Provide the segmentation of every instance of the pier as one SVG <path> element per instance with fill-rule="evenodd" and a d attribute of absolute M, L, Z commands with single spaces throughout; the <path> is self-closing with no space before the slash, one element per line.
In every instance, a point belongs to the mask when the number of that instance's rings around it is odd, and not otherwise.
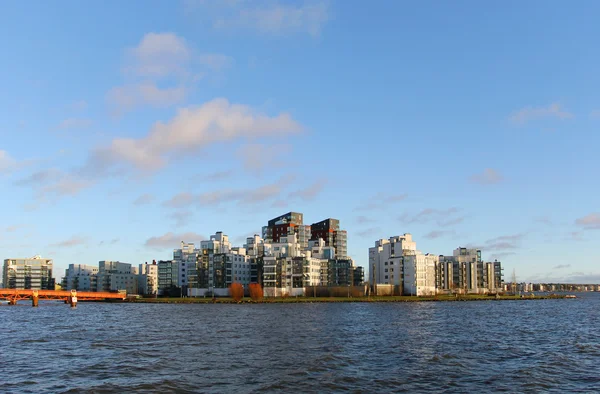
<path fill-rule="evenodd" d="M 123 300 L 127 297 L 124 293 L 101 292 L 78 292 L 75 290 L 68 291 L 54 290 L 42 290 L 20 289 L 0 289 L 0 299 L 8 300 L 10 305 L 16 305 L 17 302 L 21 300 L 31 300 L 33 308 L 37 306 L 40 299 L 51 300 L 62 300 L 73 307 L 77 304 L 78 300 L 88 301 L 91 300 L 96 300 L 100 301 L 105 300 Z"/>

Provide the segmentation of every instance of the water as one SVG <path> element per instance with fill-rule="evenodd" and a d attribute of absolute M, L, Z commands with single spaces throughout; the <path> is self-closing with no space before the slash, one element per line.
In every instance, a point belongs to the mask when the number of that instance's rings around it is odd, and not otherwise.
<path fill-rule="evenodd" d="M 600 294 L 586 293 L 576 300 L 392 303 L 222 305 L 128 304 L 80 303 L 75 310 L 59 302 L 45 303 L 34 309 L 27 304 L 0 307 L 0 393 L 109 393 L 132 392 L 156 393 L 229 392 L 376 392 L 600 392 Z"/>

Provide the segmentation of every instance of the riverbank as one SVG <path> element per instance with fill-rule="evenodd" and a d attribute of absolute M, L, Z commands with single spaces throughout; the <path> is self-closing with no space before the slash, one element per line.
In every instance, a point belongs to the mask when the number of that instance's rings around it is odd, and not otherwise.
<path fill-rule="evenodd" d="M 473 301 L 520 301 L 529 300 L 562 299 L 567 298 L 567 295 L 530 295 L 526 296 L 512 295 L 491 296 L 485 295 L 440 295 L 436 296 L 424 296 L 420 297 L 412 296 L 383 296 L 359 297 L 271 297 L 256 301 L 245 296 L 240 302 L 236 301 L 230 297 L 218 297 L 214 299 L 208 297 L 166 298 L 147 298 L 129 299 L 125 302 L 138 303 L 157 303 L 180 304 L 210 304 L 215 303 L 224 304 L 247 303 L 326 303 L 353 302 L 450 302 Z"/>

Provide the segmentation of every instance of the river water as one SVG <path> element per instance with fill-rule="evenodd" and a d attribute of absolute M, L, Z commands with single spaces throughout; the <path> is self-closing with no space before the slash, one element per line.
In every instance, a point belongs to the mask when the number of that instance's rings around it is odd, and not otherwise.
<path fill-rule="evenodd" d="M 239 392 L 498 392 L 600 392 L 600 294 L 583 293 L 580 299 L 513 301 L 391 303 L 283 304 L 228 305 L 80 303 L 74 310 L 60 302 L 47 302 L 34 309 L 27 302 L 16 306 L 0 306 L 0 393 L 110 393 L 133 392 L 154 393 Z"/>

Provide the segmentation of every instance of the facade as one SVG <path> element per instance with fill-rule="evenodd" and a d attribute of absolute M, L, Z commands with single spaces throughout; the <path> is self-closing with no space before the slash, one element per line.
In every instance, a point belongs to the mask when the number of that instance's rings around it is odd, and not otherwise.
<path fill-rule="evenodd" d="M 97 275 L 99 270 L 98 266 L 94 266 L 81 264 L 69 264 L 69 266 L 65 271 L 65 275 L 63 278 L 62 285 L 63 289 L 68 290 L 91 291 L 97 291 Z"/>
<path fill-rule="evenodd" d="M 150 264 L 147 263 L 143 264 L 139 264 L 138 285 L 138 294 L 143 295 L 158 295 L 159 284 L 158 281 L 158 265 L 155 260 Z"/>
<path fill-rule="evenodd" d="M 100 261 L 97 277 L 97 291 L 125 291 L 129 294 L 137 294 L 138 290 L 138 271 L 137 267 L 132 267 L 131 264 L 115 261 Z"/>
<path fill-rule="evenodd" d="M 178 272 L 177 264 L 170 260 L 161 260 L 157 263 L 158 269 L 158 295 L 166 295 L 175 288 L 177 287 L 179 270 Z"/>
<path fill-rule="evenodd" d="M 3 288 L 12 289 L 17 289 L 52 290 L 55 288 L 55 280 L 53 276 L 53 259 L 45 259 L 38 255 L 31 258 L 14 258 L 4 260 L 3 269 L 3 280 L 2 282 Z"/>
<path fill-rule="evenodd" d="M 375 285 L 373 291 L 377 294 L 377 285 L 387 285 L 394 289 L 394 293 L 417 296 L 435 294 L 436 290 L 436 280 L 435 269 L 438 256 L 423 254 L 417 250 L 411 234 L 407 233 L 401 236 L 394 236 L 386 240 L 382 239 L 375 242 L 375 246 L 369 249 L 369 266 L 371 270 L 371 283 Z"/>
<path fill-rule="evenodd" d="M 439 260 L 436 275 L 436 283 L 439 290 L 449 291 L 463 293 L 484 293 L 500 291 L 503 286 L 503 275 L 501 265 L 499 261 L 489 262 L 483 262 L 481 255 L 481 250 L 459 247 L 453 251 L 453 256 L 439 256 Z"/>
<path fill-rule="evenodd" d="M 193 243 L 186 243 L 182 241 L 179 249 L 173 249 L 173 262 L 176 266 L 177 274 L 177 287 L 181 288 L 182 292 L 186 294 L 189 287 L 198 287 L 198 273 L 197 264 L 201 254 L 201 250 L 196 248 Z"/>
<path fill-rule="evenodd" d="M 267 226 L 263 227 L 263 237 L 267 243 L 276 243 L 280 242 L 280 238 L 295 234 L 300 245 L 300 247 L 304 249 L 308 247 L 308 242 L 311 236 L 311 227 L 303 224 L 303 214 L 295 212 L 290 212 L 276 218 L 269 220 Z"/>
<path fill-rule="evenodd" d="M 334 247 L 336 251 L 336 255 L 342 258 L 347 257 L 347 232 L 344 230 L 340 230 L 339 220 L 330 218 L 310 225 L 311 235 L 310 241 L 318 240 L 320 238 L 324 240 L 326 245 Z"/>

